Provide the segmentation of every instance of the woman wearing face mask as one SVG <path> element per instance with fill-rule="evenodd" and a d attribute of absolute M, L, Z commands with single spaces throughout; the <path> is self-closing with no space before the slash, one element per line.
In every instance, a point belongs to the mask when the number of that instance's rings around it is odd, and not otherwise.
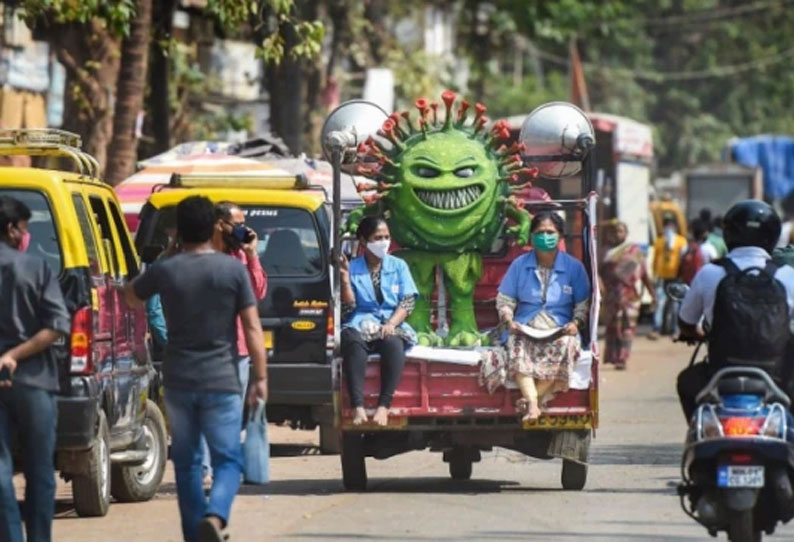
<path fill-rule="evenodd" d="M 580 351 L 580 332 L 587 323 L 591 288 L 585 268 L 580 261 L 559 250 L 558 246 L 564 230 L 563 219 L 557 214 L 545 210 L 534 217 L 530 227 L 533 250 L 521 256 L 512 262 L 499 288 L 496 304 L 500 318 L 510 331 L 507 341 L 507 377 L 516 381 L 523 395 L 516 408 L 523 414 L 523 420 L 536 420 L 541 414 L 540 403 L 554 394 L 568 389 L 569 375 Z M 538 330 L 560 329 L 560 334 L 555 338 L 542 341 L 532 339 L 520 329 L 522 324 Z"/>
<path fill-rule="evenodd" d="M 405 261 L 387 254 L 391 241 L 389 229 L 384 219 L 377 217 L 365 217 L 358 226 L 357 235 L 360 244 L 364 249 L 364 254 L 349 262 L 343 257 L 341 261 L 341 286 L 343 325 L 341 341 L 344 371 L 355 415 L 353 423 L 357 425 L 367 421 L 367 414 L 364 408 L 363 388 L 367 359 L 370 354 L 376 353 L 380 354 L 381 374 L 381 390 L 373 422 L 384 427 L 388 422 L 389 410 L 394 392 L 401 378 L 405 357 L 405 349 L 416 341 L 415 331 L 404 321 L 413 309 L 417 290 Z"/>

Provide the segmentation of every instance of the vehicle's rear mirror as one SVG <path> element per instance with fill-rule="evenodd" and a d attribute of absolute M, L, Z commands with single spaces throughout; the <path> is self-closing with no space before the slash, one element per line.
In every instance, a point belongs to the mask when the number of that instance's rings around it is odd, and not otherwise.
<path fill-rule="evenodd" d="M 667 285 L 665 289 L 668 296 L 677 301 L 683 300 L 690 288 L 687 284 L 678 282 Z"/>
<path fill-rule="evenodd" d="M 141 255 L 141 261 L 148 265 L 154 263 L 165 249 L 164 245 L 146 245 L 142 248 Z"/>

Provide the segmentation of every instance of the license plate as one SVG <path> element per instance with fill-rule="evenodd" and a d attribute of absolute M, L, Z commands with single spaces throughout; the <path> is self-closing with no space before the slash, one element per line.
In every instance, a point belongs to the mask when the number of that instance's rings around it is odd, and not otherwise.
<path fill-rule="evenodd" d="M 264 333 L 264 343 L 265 349 L 272 349 L 273 347 L 274 339 L 273 332 L 269 330 L 265 330 Z"/>
<path fill-rule="evenodd" d="M 764 466 L 736 466 L 722 465 L 718 467 L 717 480 L 718 487 L 741 488 L 759 488 L 764 486 Z"/>

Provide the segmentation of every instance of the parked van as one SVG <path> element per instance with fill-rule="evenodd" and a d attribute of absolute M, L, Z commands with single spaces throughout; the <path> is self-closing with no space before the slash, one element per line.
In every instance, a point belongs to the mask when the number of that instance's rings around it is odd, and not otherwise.
<path fill-rule="evenodd" d="M 178 203 L 189 196 L 205 196 L 214 202 L 231 201 L 240 206 L 246 218 L 246 225 L 256 231 L 259 240 L 257 249 L 263 268 L 267 274 L 267 295 L 258 305 L 268 357 L 269 395 L 267 409 L 267 420 L 277 423 L 288 423 L 294 428 L 312 429 L 321 427 L 321 448 L 330 453 L 337 449 L 337 434 L 333 427 L 332 382 L 333 313 L 330 301 L 331 295 L 329 253 L 330 223 L 326 207 L 326 197 L 322 189 L 310 187 L 304 176 L 196 175 L 174 175 L 170 183 L 151 195 L 142 209 L 135 242 L 145 262 L 150 263 L 165 249 L 169 241 L 167 231 L 175 226 L 175 211 Z"/>
<path fill-rule="evenodd" d="M 77 167 L 77 173 L 35 168 L 0 167 L 0 195 L 16 198 L 27 205 L 33 213 L 28 225 L 32 240 L 27 252 L 46 260 L 58 277 L 72 320 L 71 335 L 57 346 L 59 365 L 60 391 L 57 397 L 58 409 L 56 467 L 64 479 L 72 482 L 75 508 L 80 516 L 101 516 L 107 513 L 111 495 L 123 502 L 150 500 L 159 488 L 167 459 L 166 431 L 163 416 L 149 396 L 150 383 L 154 373 L 145 343 L 146 323 L 143 310 L 129 307 L 119 287 L 139 273 L 139 261 L 112 187 L 100 181 L 96 160 L 80 150 L 79 136 L 56 130 L 0 130 L 0 155 L 48 156 L 71 159 Z"/>

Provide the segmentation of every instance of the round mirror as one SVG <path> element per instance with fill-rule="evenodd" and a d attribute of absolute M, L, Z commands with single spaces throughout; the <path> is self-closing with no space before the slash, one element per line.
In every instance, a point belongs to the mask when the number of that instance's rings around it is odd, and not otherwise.
<path fill-rule="evenodd" d="M 583 158 L 595 142 L 594 130 L 590 121 L 583 111 L 572 104 L 565 102 L 552 102 L 540 106 L 533 110 L 523 122 L 518 140 L 525 145 L 525 156 L 569 155 Z M 581 161 L 549 161 L 532 162 L 531 165 L 538 168 L 540 175 L 553 178 L 561 178 L 577 174 L 581 169 Z"/>
<path fill-rule="evenodd" d="M 329 114 L 324 123 L 321 133 L 321 143 L 325 156 L 330 159 L 332 147 L 337 144 L 348 148 L 354 148 L 370 136 L 375 135 L 388 117 L 387 113 L 380 107 L 374 103 L 363 100 L 350 100 L 340 105 Z"/>
<path fill-rule="evenodd" d="M 688 285 L 682 282 L 673 282 L 666 285 L 665 291 L 669 297 L 677 301 L 680 301 L 684 299 L 690 288 Z"/>

